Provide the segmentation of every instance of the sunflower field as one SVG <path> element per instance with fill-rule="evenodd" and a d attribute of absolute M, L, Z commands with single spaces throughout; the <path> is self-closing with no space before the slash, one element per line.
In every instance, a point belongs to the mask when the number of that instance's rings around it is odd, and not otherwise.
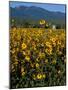
<path fill-rule="evenodd" d="M 10 66 L 10 88 L 25 88 L 36 87 L 40 87 L 57 86 L 61 86 L 66 85 L 66 34 L 65 30 L 61 29 L 53 30 L 49 29 L 47 30 L 43 28 L 14 28 L 9 31 L 10 35 Z"/>

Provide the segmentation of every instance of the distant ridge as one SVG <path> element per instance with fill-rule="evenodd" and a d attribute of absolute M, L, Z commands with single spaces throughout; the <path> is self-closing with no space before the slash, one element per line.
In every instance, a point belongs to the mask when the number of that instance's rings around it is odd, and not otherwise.
<path fill-rule="evenodd" d="M 12 8 L 14 7 L 10 7 L 10 17 L 13 18 L 20 20 L 21 18 L 22 22 L 24 20 L 28 21 L 32 21 L 37 22 L 42 19 L 47 20 L 45 21 L 50 22 L 54 24 L 62 24 L 60 25 L 64 24 L 65 26 L 65 13 L 59 12 L 55 12 L 46 10 L 42 8 L 34 6 L 26 7 L 28 6 L 20 6 L 16 7 Z"/>

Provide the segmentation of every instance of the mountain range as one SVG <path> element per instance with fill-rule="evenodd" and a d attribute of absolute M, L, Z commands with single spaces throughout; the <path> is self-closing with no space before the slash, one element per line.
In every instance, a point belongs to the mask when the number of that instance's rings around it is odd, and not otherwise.
<path fill-rule="evenodd" d="M 31 23 L 38 23 L 39 20 L 44 19 L 45 20 L 49 23 L 56 24 L 62 24 L 60 25 L 64 24 L 65 26 L 65 15 L 66 13 L 59 12 L 49 11 L 40 7 L 32 6 L 29 7 L 25 6 L 18 6 L 16 7 L 12 8 L 14 7 L 10 7 L 10 18 L 12 19 L 13 18 L 21 22 L 28 21 Z"/>

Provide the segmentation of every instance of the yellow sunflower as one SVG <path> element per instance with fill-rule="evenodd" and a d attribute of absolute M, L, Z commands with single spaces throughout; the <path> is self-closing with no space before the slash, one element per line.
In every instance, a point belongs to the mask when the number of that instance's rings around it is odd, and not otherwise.
<path fill-rule="evenodd" d="M 30 57 L 28 56 L 25 57 L 26 61 L 30 62 L 28 61 L 30 61 Z"/>
<path fill-rule="evenodd" d="M 42 74 L 37 74 L 37 79 L 42 79 Z"/>
<path fill-rule="evenodd" d="M 22 43 L 22 50 L 26 49 L 27 47 L 28 46 L 24 43 Z"/>

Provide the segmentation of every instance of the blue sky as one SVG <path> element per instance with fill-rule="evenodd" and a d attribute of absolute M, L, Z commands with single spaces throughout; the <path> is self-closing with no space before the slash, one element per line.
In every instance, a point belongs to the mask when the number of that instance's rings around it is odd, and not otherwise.
<path fill-rule="evenodd" d="M 31 6 L 35 6 L 43 8 L 50 11 L 55 11 L 56 13 L 56 11 L 65 13 L 65 5 L 63 4 L 50 4 L 42 3 L 44 4 L 38 3 L 34 3 L 28 2 L 30 3 L 26 2 L 17 2 L 11 1 L 10 4 L 11 7 L 22 6 L 26 6 L 30 7 Z"/>

